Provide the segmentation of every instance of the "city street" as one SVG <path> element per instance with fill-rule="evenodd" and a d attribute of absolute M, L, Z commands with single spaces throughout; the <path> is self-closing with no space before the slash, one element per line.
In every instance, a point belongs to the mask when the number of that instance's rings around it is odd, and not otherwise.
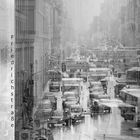
<path fill-rule="evenodd" d="M 130 125 L 131 127 L 133 126 L 135 127 L 133 123 L 131 122 L 124 122 L 124 120 L 120 117 L 120 113 L 118 108 L 117 107 L 113 107 L 112 113 L 107 115 L 98 115 L 91 118 L 90 115 L 86 115 L 85 118 L 85 120 L 79 124 L 73 125 L 69 127 L 55 128 L 53 131 L 54 136 L 54 140 L 57 140 L 59 137 L 59 140 L 106 140 L 111 139 L 122 140 L 124 136 L 124 138 L 129 137 L 126 139 L 134 140 L 136 139 L 130 130 L 129 129 Z M 135 136 L 140 137 L 140 134 L 136 135 Z M 104 135 L 105 133 L 105 137 L 104 139 Z M 138 137 L 137 139 L 139 139 Z M 113 104 L 114 106 L 114 103 Z M 117 106 L 117 103 L 116 104 Z M 132 136 L 134 137 L 131 137 Z"/>
<path fill-rule="evenodd" d="M 1 87 L 0 92 L 0 137 L 4 140 L 96 140 L 140 140 L 140 0 L 0 0 L 0 83 Z"/>
<path fill-rule="evenodd" d="M 140 132 L 134 133 L 129 129 L 136 126 L 135 125 L 134 122 L 129 121 L 127 122 L 122 118 L 120 114 L 120 110 L 118 108 L 119 103 L 121 103 L 121 101 L 117 99 L 110 99 L 106 104 L 112 108 L 112 113 L 108 114 L 100 115 L 95 115 L 94 117 L 90 117 L 90 116 L 87 105 L 89 94 L 89 92 L 87 88 L 88 84 L 86 82 L 83 87 L 83 93 L 81 98 L 82 100 L 81 102 L 85 111 L 87 108 L 87 112 L 85 116 L 85 120 L 84 120 L 81 122 L 68 127 L 60 127 L 53 129 L 54 139 L 57 140 L 58 138 L 61 140 L 103 140 L 107 139 L 112 140 L 114 139 L 119 140 L 126 139 L 126 137 L 128 137 L 127 139 L 134 140 L 140 137 Z M 112 90 L 115 87 L 111 87 Z"/>

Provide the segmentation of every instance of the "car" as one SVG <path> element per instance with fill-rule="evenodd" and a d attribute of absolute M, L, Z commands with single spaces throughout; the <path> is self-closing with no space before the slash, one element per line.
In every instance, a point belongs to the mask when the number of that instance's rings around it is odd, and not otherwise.
<path fill-rule="evenodd" d="M 81 120 L 85 118 L 84 113 L 83 115 L 83 110 L 82 106 L 81 106 L 78 104 L 74 105 L 71 105 L 70 108 L 71 116 L 72 122 L 80 121 Z"/>
<path fill-rule="evenodd" d="M 48 119 L 47 124 L 48 122 L 48 127 L 52 128 L 55 127 L 62 126 L 66 125 L 65 120 L 64 122 L 63 112 L 54 111 L 50 119 Z"/>
<path fill-rule="evenodd" d="M 103 103 L 98 100 L 92 100 L 90 110 L 91 117 L 95 114 L 102 114 L 111 113 L 111 107 L 110 107 Z"/>
<path fill-rule="evenodd" d="M 82 106 L 79 104 L 71 104 L 67 105 L 67 106 L 64 111 L 65 121 L 68 125 L 68 123 L 69 121 L 71 125 L 71 122 L 73 124 L 77 122 L 81 122 L 85 117 L 84 115 Z"/>

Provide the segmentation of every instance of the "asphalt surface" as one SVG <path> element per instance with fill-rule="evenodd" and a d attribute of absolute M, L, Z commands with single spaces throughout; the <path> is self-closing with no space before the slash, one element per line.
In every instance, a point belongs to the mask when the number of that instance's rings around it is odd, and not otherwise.
<path fill-rule="evenodd" d="M 136 127 L 134 123 L 130 121 L 131 122 L 126 122 L 121 118 L 119 110 L 117 107 L 113 107 L 112 109 L 112 113 L 111 114 L 101 115 L 97 115 L 93 117 L 90 117 L 90 115 L 86 115 L 85 118 L 85 120 L 81 122 L 74 125 L 72 125 L 68 127 L 60 127 L 53 129 L 54 139 L 55 140 L 95 140 L 108 140 L 113 139 L 120 140 L 122 139 L 127 140 L 131 139 L 130 140 L 140 139 L 140 130 L 136 132 L 137 131 L 132 131 L 131 128 L 135 128 Z"/>
<path fill-rule="evenodd" d="M 72 125 L 68 127 L 60 127 L 53 129 L 54 140 L 135 140 L 140 139 L 140 129 L 133 131 L 131 129 L 136 127 L 136 124 L 132 121 L 124 121 L 120 114 L 120 109 L 119 111 L 118 106 L 120 102 L 119 100 L 113 98 L 115 96 L 113 96 L 112 95 L 112 99 L 109 101 L 105 103 L 112 108 L 112 113 L 103 115 L 97 115 L 93 117 L 90 117 L 89 111 L 86 112 L 88 112 L 85 116 L 85 120 L 81 122 L 74 125 Z M 81 96 L 81 103 L 84 109 L 84 110 L 88 110 L 88 106 L 87 106 L 89 94 L 88 89 L 88 84 L 85 83 L 83 89 L 83 93 Z M 109 87 L 113 92 L 114 84 L 109 84 L 112 85 Z M 110 83 L 112 83 L 113 79 L 112 77 Z"/>

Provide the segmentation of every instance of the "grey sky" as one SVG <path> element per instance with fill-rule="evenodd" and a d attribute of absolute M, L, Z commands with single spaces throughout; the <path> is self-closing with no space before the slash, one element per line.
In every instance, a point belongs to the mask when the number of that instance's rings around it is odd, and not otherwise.
<path fill-rule="evenodd" d="M 104 1 L 102 0 L 64 0 L 66 3 L 69 15 L 71 16 L 72 22 L 76 30 L 81 31 L 82 31 L 88 28 L 93 18 L 93 16 L 99 15 L 100 11 L 100 4 Z"/>

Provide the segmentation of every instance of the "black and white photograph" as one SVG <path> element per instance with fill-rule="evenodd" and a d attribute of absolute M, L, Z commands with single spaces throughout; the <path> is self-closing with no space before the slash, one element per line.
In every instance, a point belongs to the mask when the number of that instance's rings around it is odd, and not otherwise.
<path fill-rule="evenodd" d="M 0 0 L 0 140 L 140 140 L 140 0 Z"/>

